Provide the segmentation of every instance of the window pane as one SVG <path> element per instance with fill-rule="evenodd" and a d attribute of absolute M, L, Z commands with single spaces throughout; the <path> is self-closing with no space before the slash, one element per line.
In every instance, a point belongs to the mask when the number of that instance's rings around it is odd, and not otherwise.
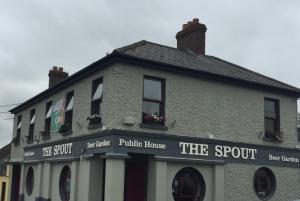
<path fill-rule="evenodd" d="M 276 183 L 276 179 L 273 173 L 270 169 L 266 168 L 263 167 L 263 168 L 258 169 L 255 174 L 254 182 L 254 186 L 256 194 L 261 200 L 265 200 L 266 198 L 270 198 L 275 191 Z"/>
<path fill-rule="evenodd" d="M 70 100 L 68 105 L 66 111 L 72 110 L 73 108 L 73 104 L 74 96 L 72 96 L 71 100 Z"/>
<path fill-rule="evenodd" d="M 152 114 L 160 114 L 160 104 L 158 103 L 143 101 L 143 113 Z"/>
<path fill-rule="evenodd" d="M 101 115 L 102 111 L 101 113 L 102 110 L 102 107 L 101 100 L 97 100 L 92 102 L 91 115 L 92 115 L 96 114 Z"/>
<path fill-rule="evenodd" d="M 31 119 L 30 122 L 30 124 L 34 124 L 35 122 L 35 114 L 34 114 Z"/>
<path fill-rule="evenodd" d="M 267 117 L 276 118 L 276 112 L 275 105 L 275 101 L 269 100 L 265 100 L 264 103 L 264 108 L 265 116 Z"/>
<path fill-rule="evenodd" d="M 46 116 L 46 118 L 50 118 L 51 117 L 52 109 L 52 105 L 48 110 Z"/>
<path fill-rule="evenodd" d="M 17 126 L 17 129 L 20 129 L 22 124 L 22 122 L 20 121 Z"/>
<path fill-rule="evenodd" d="M 203 201 L 205 194 L 205 183 L 203 178 L 201 174 L 195 169 L 187 167 L 182 169 L 176 174 L 174 179 L 172 183 L 172 191 L 173 197 L 175 201 Z"/>
<path fill-rule="evenodd" d="M 152 99 L 157 100 L 161 100 L 161 92 L 162 94 L 161 87 L 161 81 L 152 80 L 146 79 L 144 79 L 144 98 Z"/>
<path fill-rule="evenodd" d="M 93 101 L 99 99 L 103 98 L 102 97 L 103 85 L 102 83 L 100 84 L 99 84 L 94 94 L 93 95 L 93 100 L 92 98 Z"/>
<path fill-rule="evenodd" d="M 265 119 L 265 130 L 267 131 L 274 132 L 275 122 L 275 120 L 271 119 Z"/>

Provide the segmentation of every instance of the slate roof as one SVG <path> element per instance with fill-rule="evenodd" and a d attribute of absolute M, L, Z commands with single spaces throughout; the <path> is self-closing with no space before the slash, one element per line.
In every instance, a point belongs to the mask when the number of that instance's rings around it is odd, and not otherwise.
<path fill-rule="evenodd" d="M 263 85 L 282 89 L 283 90 L 287 90 L 293 92 L 300 93 L 300 89 L 279 81 L 255 72 L 245 68 L 213 56 L 203 55 L 198 56 L 188 51 L 182 51 L 175 48 L 170 47 L 146 41 L 143 40 L 134 44 L 117 49 L 115 51 L 121 54 L 127 55 L 138 58 L 142 59 L 149 60 L 181 67 L 186 69 L 198 71 L 200 73 L 207 73 L 217 75 L 250 83 Z"/>
<path fill-rule="evenodd" d="M 209 79 L 216 79 L 240 85 L 244 84 L 249 87 L 255 87 L 261 89 L 268 90 L 277 93 L 282 93 L 300 98 L 300 89 L 242 67 L 213 56 L 205 55 L 198 56 L 189 51 L 184 51 L 174 48 L 150 42 L 144 40 L 121 48 L 116 49 L 110 54 L 95 62 L 75 73 L 59 83 L 35 96 L 9 111 L 12 113 L 16 113 L 59 91 L 77 82 L 87 76 L 115 62 L 127 62 L 137 64 L 140 66 L 144 66 L 149 65 L 154 68 L 182 73 L 192 74 L 199 76 L 204 76 Z"/>
<path fill-rule="evenodd" d="M 6 145 L 0 149 L 0 160 L 7 159 L 10 157 L 11 147 L 11 143 L 10 143 Z"/>

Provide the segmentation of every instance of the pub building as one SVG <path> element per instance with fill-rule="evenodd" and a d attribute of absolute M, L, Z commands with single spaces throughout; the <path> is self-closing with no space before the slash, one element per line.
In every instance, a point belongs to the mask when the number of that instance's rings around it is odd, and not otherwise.
<path fill-rule="evenodd" d="M 176 34 L 177 48 L 170 47 L 146 41 L 141 41 L 115 50 L 111 53 L 70 76 L 60 67 L 54 67 L 49 72 L 49 88 L 11 110 L 15 114 L 10 165 L 11 173 L 10 201 L 180 201 L 258 201 L 262 200 L 287 201 L 300 197 L 300 155 L 297 131 L 297 99 L 300 95 L 300 89 L 289 85 L 213 56 L 205 55 L 205 36 L 207 28 L 196 18 L 181 27 L 183 28 Z"/>

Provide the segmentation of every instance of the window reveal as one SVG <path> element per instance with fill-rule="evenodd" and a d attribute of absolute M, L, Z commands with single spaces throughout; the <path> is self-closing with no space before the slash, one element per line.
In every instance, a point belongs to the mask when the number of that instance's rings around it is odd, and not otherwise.
<path fill-rule="evenodd" d="M 143 106 L 142 110 L 143 112 L 142 117 L 142 121 L 143 123 L 152 124 L 164 125 L 165 119 L 165 107 L 164 109 L 165 103 L 165 81 L 159 78 L 145 77 L 144 80 L 143 102 Z"/>
<path fill-rule="evenodd" d="M 102 100 L 103 86 L 103 82 L 102 78 L 101 78 L 94 80 L 92 83 L 92 92 L 91 109 L 91 116 L 96 114 L 101 116 L 102 110 Z"/>
<path fill-rule="evenodd" d="M 73 91 L 69 92 L 66 96 L 66 104 L 65 119 L 64 126 L 67 127 L 67 130 L 71 130 L 72 128 L 73 111 L 74 99 L 74 92 Z"/>
<path fill-rule="evenodd" d="M 45 119 L 45 129 L 44 127 L 45 134 L 49 134 L 48 135 L 50 134 L 51 121 L 52 105 L 52 101 L 48 102 L 47 102 L 46 106 Z"/>
<path fill-rule="evenodd" d="M 282 133 L 280 130 L 280 124 L 279 105 L 279 100 L 272 99 L 268 98 L 265 98 L 264 101 L 264 117 L 265 133 L 265 137 L 267 138 L 271 138 L 276 140 L 280 140 L 283 136 L 282 137 Z"/>
<path fill-rule="evenodd" d="M 15 138 L 13 139 L 14 143 L 14 144 L 18 144 L 20 142 L 21 134 L 22 119 L 22 116 L 20 115 L 18 116 L 17 125 L 17 129 Z"/>
<path fill-rule="evenodd" d="M 30 117 L 29 128 L 29 132 L 27 138 L 27 143 L 32 143 L 33 141 L 34 134 L 35 118 L 35 109 L 32 109 L 30 113 Z"/>

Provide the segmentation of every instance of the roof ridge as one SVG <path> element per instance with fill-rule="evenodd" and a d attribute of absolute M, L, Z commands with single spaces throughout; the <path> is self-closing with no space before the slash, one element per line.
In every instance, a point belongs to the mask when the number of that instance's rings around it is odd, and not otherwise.
<path fill-rule="evenodd" d="M 122 53 L 131 49 L 133 49 L 140 46 L 144 45 L 148 42 L 146 40 L 143 40 L 136 42 L 129 45 L 124 46 L 116 49 L 112 51 L 114 52 L 118 52 Z"/>
<path fill-rule="evenodd" d="M 298 90 L 298 88 L 288 84 L 280 81 L 276 79 L 272 78 L 268 76 L 257 72 L 249 69 L 247 68 L 236 64 L 222 59 L 215 56 L 208 55 L 204 55 L 210 57 L 221 62 L 226 63 L 242 70 L 255 74 L 259 76 L 261 76 L 267 79 L 271 80 L 280 84 L 282 84 L 288 87 L 290 87 Z"/>
<path fill-rule="evenodd" d="M 188 55 L 196 57 L 199 55 L 196 55 L 188 51 L 192 51 L 188 49 L 184 50 L 180 49 L 178 49 L 175 47 L 165 45 L 157 43 L 150 41 L 144 40 L 142 40 L 140 41 L 127 46 L 121 47 L 125 49 L 121 51 L 126 51 L 134 48 L 140 46 L 147 44 L 150 44 L 170 49 L 177 51 L 179 51 Z M 122 48 L 117 48 L 119 49 L 115 49 L 118 50 Z M 139 43 L 141 44 L 138 44 Z"/>

